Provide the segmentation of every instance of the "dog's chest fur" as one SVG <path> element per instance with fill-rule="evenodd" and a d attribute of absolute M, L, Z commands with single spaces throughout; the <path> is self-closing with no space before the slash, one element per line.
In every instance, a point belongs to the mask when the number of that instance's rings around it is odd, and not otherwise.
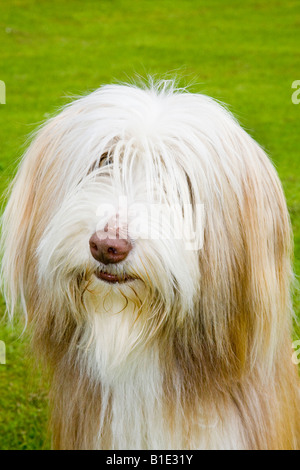
<path fill-rule="evenodd" d="M 213 449 L 224 449 L 243 448 L 243 432 L 240 420 L 235 409 L 231 406 L 224 410 L 224 416 L 219 416 L 215 410 L 194 409 L 192 422 L 186 415 L 179 398 L 180 383 L 174 375 L 174 389 L 178 388 L 178 397 L 174 396 L 174 401 L 170 402 L 170 396 L 166 393 L 162 360 L 159 356 L 157 343 L 146 347 L 138 341 L 142 332 L 133 320 L 134 311 L 131 305 L 121 312 L 123 307 L 121 299 L 115 298 L 110 305 L 110 312 L 96 312 L 93 318 L 92 337 L 85 353 L 81 359 L 93 382 L 101 383 L 101 400 L 102 406 L 100 414 L 98 439 L 95 443 L 95 448 L 124 449 L 180 449 L 184 448 Z"/>

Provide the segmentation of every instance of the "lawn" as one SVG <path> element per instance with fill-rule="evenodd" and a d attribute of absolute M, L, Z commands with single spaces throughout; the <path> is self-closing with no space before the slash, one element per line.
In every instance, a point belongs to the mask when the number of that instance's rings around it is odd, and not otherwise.
<path fill-rule="evenodd" d="M 56 0 L 12 0 L 0 3 L 0 79 L 6 83 L 6 104 L 0 104 L 0 192 L 4 191 L 14 172 L 28 136 L 38 124 L 52 114 L 73 96 L 91 91 L 103 83 L 129 80 L 136 76 L 179 77 L 182 84 L 191 84 L 191 90 L 208 94 L 226 103 L 247 130 L 267 151 L 273 160 L 283 184 L 293 225 L 295 241 L 295 272 L 300 275 L 300 200 L 299 167 L 300 105 L 292 104 L 292 82 L 300 79 L 300 13 L 298 0 L 293 1 L 275 0 L 266 1 L 212 0 L 208 1 L 186 0 L 143 0 L 134 2 L 127 0 L 68 0 L 64 2 Z M 38 449 L 50 447 L 46 435 L 47 407 L 47 387 L 40 379 L 40 371 L 32 368 L 27 336 L 20 337 L 21 327 L 12 328 L 3 323 L 0 327 L 0 339 L 6 343 L 6 364 L 0 364 L 0 449 Z M 299 303 L 295 297 L 295 310 L 299 316 Z M 1 299 L 0 306 L 3 314 L 5 305 Z"/>

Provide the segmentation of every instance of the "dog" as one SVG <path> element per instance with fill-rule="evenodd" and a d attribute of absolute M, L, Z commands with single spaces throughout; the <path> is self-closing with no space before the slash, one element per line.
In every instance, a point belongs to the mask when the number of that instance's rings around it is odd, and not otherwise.
<path fill-rule="evenodd" d="M 11 188 L 2 223 L 2 284 L 9 315 L 21 309 L 30 330 L 35 353 L 52 373 L 50 389 L 52 446 L 57 449 L 297 449 L 299 445 L 299 388 L 298 373 L 292 361 L 291 337 L 292 317 L 291 287 L 293 282 L 291 228 L 283 191 L 275 169 L 264 151 L 242 128 L 228 110 L 212 98 L 177 87 L 172 79 L 142 85 L 130 84 L 105 85 L 86 96 L 76 99 L 39 128 L 21 162 Z"/>

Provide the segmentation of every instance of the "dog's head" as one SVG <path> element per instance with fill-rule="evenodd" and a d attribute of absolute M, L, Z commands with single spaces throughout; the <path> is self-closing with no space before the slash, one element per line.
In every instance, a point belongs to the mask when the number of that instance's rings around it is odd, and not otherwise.
<path fill-rule="evenodd" d="M 153 335 L 160 331 L 181 328 L 182 323 L 189 322 L 191 331 L 200 334 L 222 354 L 229 348 L 234 356 L 245 356 L 250 335 L 255 336 L 255 330 L 263 328 L 266 334 L 260 342 L 271 342 L 270 314 L 276 319 L 276 329 L 280 323 L 280 313 L 274 311 L 275 306 L 286 302 L 286 277 L 275 270 L 289 270 L 289 223 L 284 199 L 274 170 L 263 151 L 241 128 L 227 111 L 210 98 L 176 89 L 173 83 L 162 82 L 149 88 L 121 85 L 105 86 L 65 107 L 59 115 L 49 120 L 38 132 L 23 160 L 12 186 L 12 193 L 4 216 L 3 275 L 7 302 L 12 311 L 19 298 L 30 318 L 41 318 L 45 313 L 53 319 L 59 317 L 59 327 L 63 332 L 71 318 L 76 325 L 86 322 L 88 317 L 104 311 L 112 314 L 128 310 L 134 319 L 150 325 Z"/>

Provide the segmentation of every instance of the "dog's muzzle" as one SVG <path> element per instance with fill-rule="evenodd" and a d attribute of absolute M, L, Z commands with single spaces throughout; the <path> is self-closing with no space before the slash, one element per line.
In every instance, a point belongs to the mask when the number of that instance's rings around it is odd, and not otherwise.
<path fill-rule="evenodd" d="M 119 283 L 126 282 L 133 279 L 133 278 L 126 274 L 120 275 L 121 274 L 116 274 L 109 269 L 109 265 L 114 265 L 125 260 L 132 248 L 132 243 L 128 237 L 124 238 L 120 237 L 119 229 L 115 234 L 110 233 L 106 227 L 104 230 L 95 232 L 91 237 L 89 241 L 90 251 L 94 259 L 106 267 L 107 269 L 103 267 L 97 269 L 95 273 L 98 278 L 109 283 Z"/>

